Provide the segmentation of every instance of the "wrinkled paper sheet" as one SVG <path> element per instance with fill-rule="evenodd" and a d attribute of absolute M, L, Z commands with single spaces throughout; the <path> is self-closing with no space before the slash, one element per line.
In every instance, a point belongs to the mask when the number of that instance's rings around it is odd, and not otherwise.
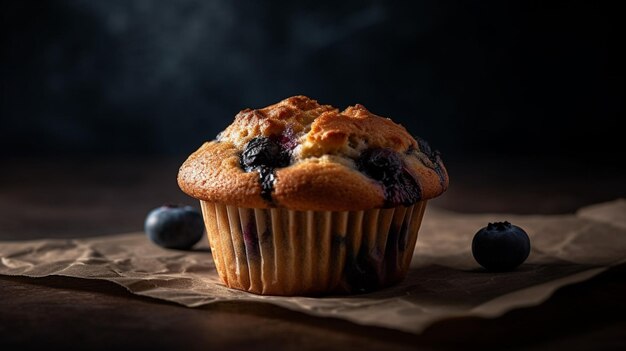
<path fill-rule="evenodd" d="M 472 215 L 449 212 L 431 207 L 427 209 L 408 276 L 401 284 L 376 292 L 359 295 L 315 298 L 259 296 L 227 288 L 219 281 L 207 244 L 193 252 L 162 249 L 151 243 L 142 232 L 77 240 L 44 240 L 13 242 L 0 242 L 0 274 L 39 277 L 54 275 L 111 281 L 126 288 L 132 293 L 169 301 L 192 307 L 223 301 L 251 301 L 269 303 L 311 315 L 338 318 L 361 324 L 385 327 L 418 334 L 434 322 L 452 317 L 497 317 L 512 309 L 542 303 L 559 287 L 588 279 L 613 266 L 626 262 L 626 200 L 620 200 L 586 207 L 571 215 L 530 216 L 493 214 Z M 531 238 L 532 251 L 526 263 L 515 271 L 504 273 L 490 273 L 481 269 L 471 255 L 471 241 L 476 231 L 490 222 L 507 220 L 525 229 Z"/>

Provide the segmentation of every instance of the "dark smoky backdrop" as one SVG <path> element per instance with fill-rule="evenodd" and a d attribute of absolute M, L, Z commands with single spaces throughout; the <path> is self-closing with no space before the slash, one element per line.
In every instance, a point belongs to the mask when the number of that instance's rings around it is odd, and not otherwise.
<path fill-rule="evenodd" d="M 142 1 L 2 1 L 1 102 L 0 153 L 1 157 L 40 157 L 144 155 L 187 155 L 227 126 L 239 109 L 264 107 L 292 95 L 302 94 L 341 108 L 360 102 L 376 114 L 389 117 L 425 139 L 450 159 L 470 160 L 482 156 L 558 159 L 574 158 L 585 167 L 621 157 L 624 131 L 616 126 L 624 116 L 624 57 L 617 52 L 624 42 L 621 33 L 622 12 L 611 2 L 573 1 L 542 2 L 494 1 L 237 1 L 220 0 Z"/>

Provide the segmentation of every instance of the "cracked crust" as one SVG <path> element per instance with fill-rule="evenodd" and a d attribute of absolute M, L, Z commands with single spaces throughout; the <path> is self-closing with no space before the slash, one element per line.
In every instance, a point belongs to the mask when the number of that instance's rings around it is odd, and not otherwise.
<path fill-rule="evenodd" d="M 374 115 L 361 105 L 356 105 L 341 111 L 329 105 L 319 105 L 316 101 L 303 96 L 295 96 L 262 109 L 241 111 L 232 123 L 213 141 L 205 143 L 186 160 L 181 167 L 178 176 L 179 187 L 187 194 L 197 199 L 248 208 L 265 208 L 278 206 L 296 210 L 313 210 L 328 211 L 361 210 L 383 207 L 385 202 L 383 187 L 380 183 L 366 176 L 357 169 L 354 160 L 367 148 L 388 148 L 397 152 L 421 189 L 422 201 L 439 195 L 448 188 L 448 174 L 437 152 L 433 153 L 422 142 L 418 143 L 403 127 L 386 118 Z M 257 136 L 275 137 L 283 135 L 294 140 L 291 152 L 292 162 L 290 166 L 275 169 L 275 179 L 271 202 L 266 201 L 261 195 L 258 172 L 245 172 L 240 165 L 240 155 L 247 143 Z"/>

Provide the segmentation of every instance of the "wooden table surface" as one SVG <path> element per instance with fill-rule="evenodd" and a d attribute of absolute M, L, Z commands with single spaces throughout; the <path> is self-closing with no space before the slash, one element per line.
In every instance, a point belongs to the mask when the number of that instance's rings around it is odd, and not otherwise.
<path fill-rule="evenodd" d="M 108 282 L 59 277 L 35 278 L 0 276 L 0 350 L 53 348 L 58 349 L 154 349 L 297 350 L 395 350 L 468 348 L 597 349 L 626 349 L 626 266 L 618 266 L 586 282 L 563 288 L 542 305 L 512 311 L 497 319 L 463 318 L 443 321 L 433 325 L 419 336 L 382 328 L 361 326 L 337 319 L 313 317 L 270 305 L 254 303 L 223 303 L 192 309 L 130 294 L 123 288 Z M 6 161 L 0 175 L 0 240 L 26 240 L 40 238 L 87 237 L 142 230 L 143 220 L 150 209 L 170 201 L 198 205 L 178 190 L 175 179 L 180 158 L 162 159 L 93 159 L 31 160 L 15 159 Z M 501 162 L 491 160 L 447 162 L 452 181 L 449 192 L 429 204 L 461 212 L 525 213 L 570 213 L 582 206 L 626 196 L 626 171 L 608 165 L 601 168 L 580 167 L 580 163 L 565 161 L 540 163 L 534 159 L 513 161 L 502 170 Z"/>

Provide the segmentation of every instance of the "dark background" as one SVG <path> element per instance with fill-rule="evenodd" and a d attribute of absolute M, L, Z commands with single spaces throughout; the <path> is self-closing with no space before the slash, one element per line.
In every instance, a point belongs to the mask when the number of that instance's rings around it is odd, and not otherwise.
<path fill-rule="evenodd" d="M 481 213 L 492 222 L 516 219 L 508 213 L 550 214 L 573 213 L 581 207 L 626 196 L 626 163 L 622 154 L 625 133 L 616 124 L 624 115 L 624 13 L 615 1 L 296 1 L 184 0 L 143 1 L 133 0 L 48 1 L 0 0 L 0 241 L 77 238 L 141 231 L 147 212 L 164 203 L 183 203 L 198 206 L 198 202 L 181 192 L 175 180 L 182 159 L 229 124 L 240 109 L 267 106 L 293 94 L 303 94 L 340 108 L 360 102 L 375 113 L 393 118 L 440 149 L 450 174 L 450 188 L 431 204 L 448 210 Z M 321 319 L 262 304 L 215 304 L 205 309 L 188 309 L 133 296 L 122 288 L 103 281 L 74 280 L 57 276 L 44 278 L 0 277 L 0 349 L 28 350 L 105 349 L 206 349 L 349 350 L 479 349 L 602 350 L 626 349 L 626 291 L 624 264 L 586 282 L 563 288 L 541 305 L 512 311 L 497 319 L 459 318 L 439 322 L 418 336 L 331 319 Z"/>
<path fill-rule="evenodd" d="M 406 126 L 409 131 L 428 140 L 449 159 L 470 160 L 481 156 L 541 158 L 595 164 L 620 157 L 623 131 L 615 126 L 624 115 L 624 58 L 615 51 L 625 43 L 617 34 L 622 12 L 609 2 L 425 1 L 297 1 L 175 1 L 62 1 L 2 1 L 2 20 L 0 157 L 133 156 L 187 155 L 228 125 L 239 109 L 264 107 L 291 95 L 302 94 L 341 108 L 359 103 Z"/>

